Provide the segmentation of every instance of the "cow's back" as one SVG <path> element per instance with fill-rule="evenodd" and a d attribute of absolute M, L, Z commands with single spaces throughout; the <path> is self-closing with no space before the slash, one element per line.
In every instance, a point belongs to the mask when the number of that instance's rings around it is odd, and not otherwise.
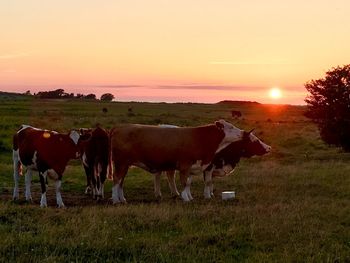
<path fill-rule="evenodd" d="M 19 151 L 20 161 L 26 166 L 31 165 L 35 163 L 36 168 L 41 171 L 48 169 L 54 169 L 59 174 L 63 173 L 66 165 L 70 159 L 75 158 L 75 145 L 68 135 L 62 134 L 52 131 L 38 129 L 30 127 L 21 128 L 17 133 L 17 144 Z"/>
<path fill-rule="evenodd" d="M 148 163 L 153 166 L 161 166 L 167 164 L 174 166 L 184 162 L 192 163 L 197 160 L 201 160 L 205 163 L 210 161 L 216 150 L 224 135 L 213 125 L 191 128 L 171 128 L 154 126 L 129 124 L 117 126 L 111 130 L 111 145 L 113 153 L 115 159 L 132 164 L 135 162 L 143 162 Z"/>

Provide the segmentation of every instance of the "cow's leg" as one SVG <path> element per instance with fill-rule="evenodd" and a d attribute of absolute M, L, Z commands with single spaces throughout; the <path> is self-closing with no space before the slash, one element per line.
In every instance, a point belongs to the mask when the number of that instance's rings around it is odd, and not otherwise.
<path fill-rule="evenodd" d="M 193 198 L 191 194 L 190 187 L 192 180 L 192 175 L 191 173 L 187 179 L 186 189 L 188 198 L 191 200 L 189 201 L 193 200 Z"/>
<path fill-rule="evenodd" d="M 13 173 L 14 185 L 13 196 L 13 200 L 15 200 L 19 199 L 19 186 L 20 168 L 20 164 L 21 166 L 19 159 L 19 151 L 17 150 L 13 150 Z"/>
<path fill-rule="evenodd" d="M 61 177 L 63 176 L 59 176 L 59 179 L 55 181 L 56 198 L 57 206 L 59 208 L 64 208 L 65 206 L 63 202 L 62 197 L 60 192 L 61 186 Z"/>
<path fill-rule="evenodd" d="M 167 174 L 168 184 L 171 191 L 172 196 L 178 196 L 180 195 L 177 189 L 175 179 L 175 170 L 170 170 L 172 171 L 167 171 L 166 174 Z"/>
<path fill-rule="evenodd" d="M 188 190 L 190 186 L 190 181 L 188 180 L 189 170 L 190 169 L 179 170 L 180 176 L 180 180 L 182 185 L 184 189 L 181 193 L 181 195 L 182 199 L 186 202 L 189 202 L 191 200 L 188 195 Z"/>
<path fill-rule="evenodd" d="M 104 183 L 106 179 L 107 171 L 107 163 L 106 165 L 100 164 L 99 163 L 100 167 L 100 172 L 99 176 L 100 180 L 100 195 L 101 199 L 104 199 Z"/>
<path fill-rule="evenodd" d="M 96 198 L 97 200 L 101 199 L 102 195 L 102 177 L 101 179 L 102 171 L 102 167 L 100 163 L 96 163 L 94 171 L 95 170 L 94 174 L 96 185 Z"/>
<path fill-rule="evenodd" d="M 212 177 L 212 171 L 204 171 L 204 179 L 205 183 L 204 190 L 204 198 L 209 199 L 211 198 L 211 193 Z"/>
<path fill-rule="evenodd" d="M 97 180 L 98 180 L 97 170 L 95 165 L 93 165 L 91 171 L 92 190 L 93 199 L 96 199 L 98 194 L 98 184 Z"/>
<path fill-rule="evenodd" d="M 46 182 L 47 170 L 45 173 L 39 172 L 39 176 L 41 185 L 41 189 L 42 191 L 41 196 L 40 207 L 47 207 L 46 189 Z"/>
<path fill-rule="evenodd" d="M 91 176 L 92 178 L 91 171 L 91 170 L 87 165 L 83 164 L 86 176 L 87 183 L 86 185 L 85 194 L 87 194 L 87 195 L 92 193 L 92 181 Z"/>
<path fill-rule="evenodd" d="M 210 193 L 211 197 L 214 197 L 213 188 L 213 181 L 211 181 L 210 189 Z"/>
<path fill-rule="evenodd" d="M 161 172 L 156 172 L 158 173 L 154 173 L 154 189 L 155 197 L 157 198 L 161 198 L 161 191 L 160 184 Z"/>
<path fill-rule="evenodd" d="M 27 201 L 32 201 L 31 190 L 32 171 L 31 169 L 27 168 L 27 170 L 25 176 L 25 197 Z"/>
<path fill-rule="evenodd" d="M 123 191 L 123 184 L 124 178 L 127 173 L 128 169 L 128 166 L 122 166 L 118 165 L 115 167 L 115 171 L 113 175 L 113 179 L 112 196 L 113 204 L 115 204 L 121 202 L 125 203 L 126 201 Z"/>

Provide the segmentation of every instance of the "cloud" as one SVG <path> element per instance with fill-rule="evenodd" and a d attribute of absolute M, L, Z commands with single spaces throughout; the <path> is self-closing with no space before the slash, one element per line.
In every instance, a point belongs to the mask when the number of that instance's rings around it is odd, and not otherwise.
<path fill-rule="evenodd" d="M 132 85 L 128 84 L 122 85 L 124 84 L 121 84 L 117 85 L 96 85 L 96 87 L 103 88 L 132 88 L 143 87 L 145 86 L 137 85 Z"/>
<path fill-rule="evenodd" d="M 17 58 L 26 57 L 30 56 L 30 53 L 28 52 L 23 52 L 19 53 L 15 53 L 5 54 L 0 55 L 0 59 L 4 59 L 2 60 L 9 59 L 13 59 Z"/>
<path fill-rule="evenodd" d="M 17 71 L 13 69 L 5 69 L 0 72 L 4 73 L 16 73 Z"/>
<path fill-rule="evenodd" d="M 172 89 L 174 90 L 179 89 L 198 90 L 242 90 L 247 91 L 261 89 L 265 89 L 262 87 L 249 87 L 243 86 L 223 85 L 203 85 L 197 84 L 195 85 L 165 85 L 154 87 L 157 89 Z"/>
<path fill-rule="evenodd" d="M 240 65 L 255 66 L 260 66 L 277 65 L 295 65 L 295 64 L 282 61 L 270 62 L 265 62 L 247 61 L 212 61 L 208 63 L 212 65 L 237 65 L 242 66 Z"/>

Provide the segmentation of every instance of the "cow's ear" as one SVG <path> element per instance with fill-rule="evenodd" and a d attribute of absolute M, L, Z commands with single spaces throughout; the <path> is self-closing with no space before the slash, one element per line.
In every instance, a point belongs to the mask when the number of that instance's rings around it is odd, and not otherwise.
<path fill-rule="evenodd" d="M 216 121 L 215 124 L 217 127 L 218 128 L 222 130 L 224 129 L 224 124 L 219 121 Z"/>
<path fill-rule="evenodd" d="M 80 136 L 79 140 L 81 141 L 85 141 L 90 139 L 92 135 L 90 132 L 84 132 L 86 133 L 82 133 Z"/>
<path fill-rule="evenodd" d="M 77 146 L 80 137 L 79 133 L 75 130 L 72 130 L 69 135 L 70 137 Z"/>

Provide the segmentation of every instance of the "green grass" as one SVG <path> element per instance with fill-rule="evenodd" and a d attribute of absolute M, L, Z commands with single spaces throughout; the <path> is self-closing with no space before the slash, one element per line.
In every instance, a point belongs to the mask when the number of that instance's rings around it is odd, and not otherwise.
<path fill-rule="evenodd" d="M 8 99 L 0 97 L 0 250 L 0 261 L 11 262 L 350 262 L 350 154 L 327 146 L 321 141 L 316 127 L 303 116 L 304 107 L 290 106 L 222 104 L 107 103 L 82 101 L 50 101 L 31 99 Z M 152 176 L 139 168 L 131 168 L 125 180 L 125 194 L 129 204 L 112 206 L 108 200 L 111 196 L 111 181 L 106 184 L 106 201 L 97 203 L 83 194 L 85 187 L 85 176 L 79 161 L 70 161 L 63 178 L 63 200 L 69 208 L 56 210 L 53 185 L 49 183 L 49 208 L 39 209 L 40 186 L 37 174 L 33 176 L 33 192 L 34 204 L 26 204 L 23 200 L 23 177 L 21 183 L 20 202 L 11 202 L 13 183 L 11 153 L 12 136 L 21 123 L 65 132 L 74 127 L 92 127 L 98 123 L 108 128 L 118 123 L 171 124 L 186 126 L 210 123 L 222 117 L 243 129 L 257 128 L 254 133 L 273 147 L 272 153 L 266 156 L 241 161 L 233 176 L 214 180 L 216 198 L 209 201 L 203 199 L 203 184 L 201 176 L 194 177 L 192 192 L 195 199 L 192 203 L 184 203 L 178 199 L 172 199 L 164 177 L 162 181 L 163 198 L 160 202 L 154 197 Z M 236 190 L 236 199 L 232 201 L 222 201 L 219 194 L 225 190 Z M 229 112 L 234 109 L 243 112 L 243 119 L 232 119 Z M 104 106 L 109 110 L 106 114 L 101 111 Z M 133 114 L 128 113 L 128 107 L 133 107 Z"/>

